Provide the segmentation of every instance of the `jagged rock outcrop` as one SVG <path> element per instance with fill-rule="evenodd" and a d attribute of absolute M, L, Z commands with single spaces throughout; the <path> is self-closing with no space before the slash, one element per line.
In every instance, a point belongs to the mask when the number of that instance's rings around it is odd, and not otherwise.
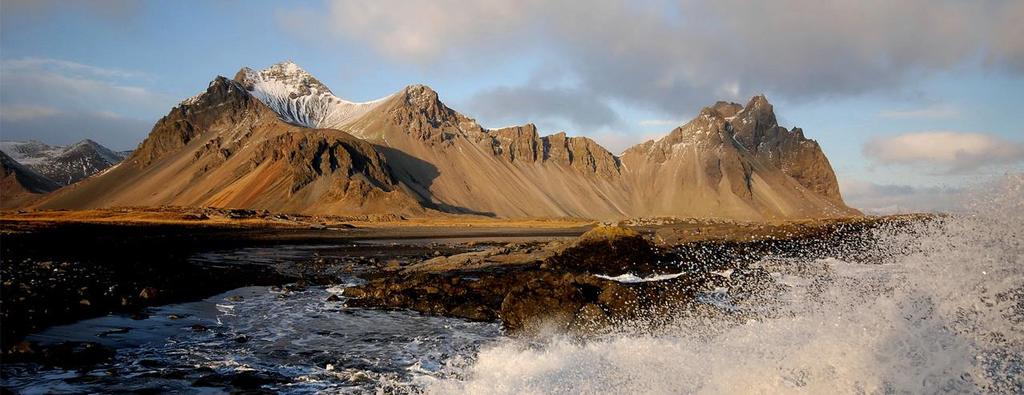
<path fill-rule="evenodd" d="M 139 167 L 146 167 L 170 153 L 176 152 L 187 145 L 205 131 L 220 128 L 229 128 L 238 123 L 264 117 L 277 116 L 273 112 L 265 110 L 260 102 L 245 92 L 241 85 L 223 77 L 218 77 L 209 84 L 205 92 L 195 97 L 188 99 L 173 109 L 165 116 L 158 120 L 152 131 L 130 158 L 132 164 Z M 243 119 L 249 114 L 256 114 L 256 116 Z"/>
<path fill-rule="evenodd" d="M 747 150 L 755 154 L 760 159 L 778 168 L 805 187 L 827 198 L 833 202 L 842 204 L 838 183 L 831 165 L 816 141 L 805 138 L 802 129 L 796 128 L 788 130 L 778 125 L 773 107 L 762 94 L 752 98 L 744 108 L 734 103 L 727 105 L 734 115 L 727 115 L 723 113 L 722 117 L 736 117 L 730 121 L 737 139 Z"/>
<path fill-rule="evenodd" d="M 605 177 L 611 177 L 619 174 L 619 163 L 616 157 L 591 139 L 584 137 L 568 137 L 564 132 L 542 137 L 538 134 L 535 124 L 527 124 L 520 126 L 513 126 L 493 130 L 489 133 L 492 137 L 492 149 L 495 155 L 499 156 L 510 162 L 518 161 L 533 162 L 550 162 L 572 167 L 584 174 L 595 174 Z"/>
<path fill-rule="evenodd" d="M 751 220 L 853 215 L 858 213 L 843 204 L 832 169 L 817 143 L 805 138 L 801 130 L 778 127 L 772 107 L 763 96 L 754 98 L 747 106 L 722 101 L 702 110 L 696 118 L 660 139 L 634 146 L 618 158 L 592 140 L 560 133 L 542 137 L 533 124 L 490 130 L 445 105 L 434 90 L 422 85 L 412 85 L 379 100 L 357 104 L 336 97 L 326 86 L 293 63 L 285 62 L 260 71 L 243 68 L 232 81 L 219 76 L 204 93 L 187 100 L 158 122 L 149 136 L 127 162 L 96 180 L 46 200 L 41 207 L 87 207 L 138 204 L 206 205 L 336 214 L 380 212 L 422 213 L 430 211 L 509 217 L 579 217 L 605 219 L 645 216 L 712 217 Z"/>

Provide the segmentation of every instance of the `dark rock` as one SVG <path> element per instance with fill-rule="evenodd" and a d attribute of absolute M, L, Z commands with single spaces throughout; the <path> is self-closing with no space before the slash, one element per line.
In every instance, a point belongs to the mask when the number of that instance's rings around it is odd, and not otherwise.
<path fill-rule="evenodd" d="M 40 362 L 48 366 L 53 366 L 70 369 L 71 368 L 84 368 L 110 361 L 115 354 L 115 350 L 93 342 L 65 342 L 54 345 L 43 347 L 40 353 Z"/>
<path fill-rule="evenodd" d="M 136 312 L 131 314 L 130 318 L 133 320 L 144 320 L 149 318 L 150 316 L 147 314 L 143 312 Z"/>
<path fill-rule="evenodd" d="M 282 375 L 270 372 L 244 371 L 222 374 L 216 373 L 204 375 L 191 384 L 195 387 L 217 387 L 228 388 L 246 391 L 260 390 L 267 385 L 287 383 L 288 379 Z"/>
<path fill-rule="evenodd" d="M 144 287 L 140 292 L 138 296 L 143 300 L 156 299 L 159 294 L 159 290 L 153 287 Z"/>
<path fill-rule="evenodd" d="M 125 334 L 129 332 L 130 332 L 130 328 L 114 328 L 116 329 L 112 329 L 105 331 L 101 332 L 98 336 L 103 337 L 107 337 L 112 335 Z"/>

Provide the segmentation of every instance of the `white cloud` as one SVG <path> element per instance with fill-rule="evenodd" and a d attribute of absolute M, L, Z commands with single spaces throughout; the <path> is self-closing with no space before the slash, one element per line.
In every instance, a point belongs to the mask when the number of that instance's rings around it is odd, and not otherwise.
<path fill-rule="evenodd" d="M 927 132 L 910 133 L 889 137 L 880 137 L 870 140 L 863 148 L 864 155 L 881 164 L 921 165 L 935 167 L 948 172 L 960 172 L 978 169 L 985 166 L 1003 164 L 1011 164 L 1024 161 L 1024 143 L 1010 141 L 996 135 L 979 133 L 968 133 L 945 131 L 931 131 Z"/>
<path fill-rule="evenodd" d="M 888 110 L 879 112 L 879 116 L 886 118 L 907 119 L 943 119 L 956 118 L 962 115 L 958 107 L 946 104 L 937 104 L 928 107 L 910 110 Z"/>

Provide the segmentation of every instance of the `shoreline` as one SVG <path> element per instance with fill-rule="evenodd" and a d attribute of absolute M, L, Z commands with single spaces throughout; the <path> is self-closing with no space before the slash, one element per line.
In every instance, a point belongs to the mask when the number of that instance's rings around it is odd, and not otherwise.
<path fill-rule="evenodd" d="M 134 312 L 146 307 L 195 300 L 242 286 L 329 283 L 332 270 L 358 271 L 364 279 L 401 279 L 397 270 L 439 257 L 451 257 L 480 248 L 476 242 L 464 242 L 458 248 L 438 247 L 436 241 L 446 240 L 457 243 L 461 239 L 488 239 L 485 243 L 505 248 L 511 256 L 532 243 L 507 243 L 516 239 L 533 238 L 539 241 L 574 238 L 596 227 L 595 222 L 571 220 L 473 220 L 461 223 L 452 218 L 379 222 L 364 222 L 303 218 L 284 225 L 266 222 L 264 218 L 278 215 L 242 210 L 249 217 L 229 218 L 235 210 L 217 210 L 225 216 L 208 222 L 170 218 L 195 214 L 187 210 L 153 210 L 145 211 L 117 209 L 82 212 L 56 211 L 0 214 L 0 237 L 3 253 L 4 332 L 3 347 L 5 354 L 27 334 L 55 324 L 67 323 L 113 312 Z M 795 221 L 779 224 L 734 223 L 720 220 L 676 220 L 671 222 L 639 223 L 632 227 L 648 242 L 662 249 L 672 249 L 688 243 L 709 244 L 724 252 L 737 248 L 737 243 L 806 238 L 852 225 L 855 229 L 878 222 L 919 220 L 928 216 L 870 217 L 839 220 Z M 355 249 L 347 262 L 297 261 L 275 267 L 238 262 L 228 265 L 205 265 L 189 261 L 194 255 L 207 251 L 224 251 L 248 248 L 305 245 L 346 245 L 352 243 Z M 389 256 L 369 261 L 358 255 L 370 252 L 401 257 L 397 266 Z M 387 308 L 405 308 L 442 314 L 450 308 L 416 308 L 400 303 Z M 487 314 L 470 314 L 494 319 L 498 310 L 492 303 Z M 528 276 L 534 267 L 524 266 L 514 269 Z M 408 241 L 425 240 L 435 241 L 418 247 Z M 395 240 L 389 245 L 358 242 Z M 153 212 L 163 216 L 161 221 L 154 219 Z M 431 276 L 449 277 L 442 271 Z M 525 256 L 516 259 L 543 261 Z"/>

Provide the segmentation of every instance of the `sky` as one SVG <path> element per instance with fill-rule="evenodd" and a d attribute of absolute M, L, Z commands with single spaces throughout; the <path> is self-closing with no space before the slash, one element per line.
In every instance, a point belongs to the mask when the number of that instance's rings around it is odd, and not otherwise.
<path fill-rule="evenodd" d="M 232 76 L 242 67 L 263 68 L 286 59 L 294 61 L 329 86 L 336 95 L 354 101 L 374 100 L 417 82 L 433 87 L 445 103 L 490 128 L 532 122 L 545 134 L 559 131 L 592 137 L 616 153 L 641 141 L 661 137 L 719 99 L 745 103 L 755 94 L 765 94 L 773 104 L 781 126 L 802 128 L 806 136 L 818 141 L 833 165 L 847 203 L 870 212 L 950 209 L 971 184 L 1024 169 L 1024 123 L 1020 122 L 1024 83 L 1024 1 L 862 0 L 695 1 L 689 0 L 588 1 L 496 0 L 460 1 L 255 1 L 1 0 L 0 5 L 0 139 L 33 140 L 65 145 L 88 137 L 116 150 L 133 149 L 176 103 L 199 92 L 217 75 Z"/>

